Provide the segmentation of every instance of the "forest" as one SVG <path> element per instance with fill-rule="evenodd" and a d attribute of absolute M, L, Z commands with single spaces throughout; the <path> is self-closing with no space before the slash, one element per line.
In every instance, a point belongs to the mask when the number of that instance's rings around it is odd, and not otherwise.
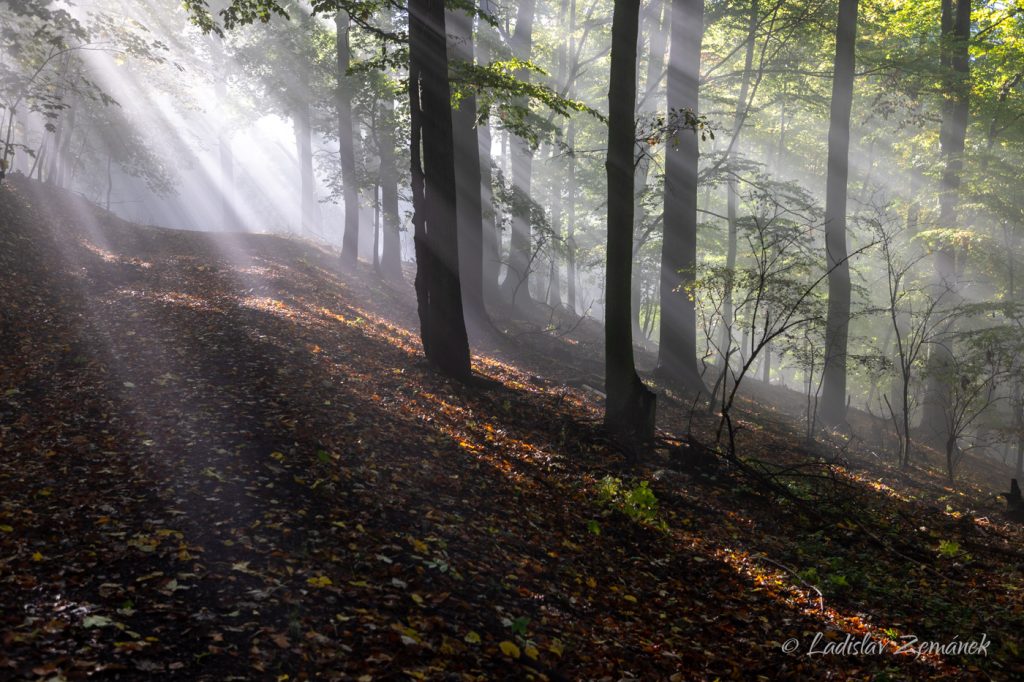
<path fill-rule="evenodd" d="M 356 680 L 1024 680 L 1024 311 L 1015 279 L 1024 269 L 1024 3 L 1006 0 L 0 0 L 0 680 Z"/>

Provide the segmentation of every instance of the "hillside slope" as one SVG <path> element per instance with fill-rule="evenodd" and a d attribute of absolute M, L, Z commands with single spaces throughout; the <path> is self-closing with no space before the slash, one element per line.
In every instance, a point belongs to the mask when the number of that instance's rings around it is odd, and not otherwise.
<path fill-rule="evenodd" d="M 876 468 L 802 466 L 785 480 L 794 497 L 771 497 L 736 470 L 701 476 L 674 472 L 658 454 L 628 470 L 602 437 L 594 392 L 564 387 L 557 379 L 579 374 L 564 350 L 558 367 L 544 367 L 545 338 L 516 366 L 501 345 L 473 359 L 477 370 L 502 386 L 471 390 L 440 378 L 420 361 L 410 292 L 339 271 L 337 255 L 311 243 L 263 235 L 208 235 L 130 225 L 74 197 L 23 181 L 0 188 L 0 608 L 0 677 L 58 679 L 610 679 L 1020 679 L 1024 666 L 1018 643 L 1024 620 L 1021 529 L 999 519 L 997 503 Z M 929 641 L 978 640 L 986 635 L 989 655 L 895 655 L 901 635 Z M 746 422 L 775 462 L 805 461 L 807 453 L 751 415 Z M 824 642 L 869 636 L 886 650 L 874 655 L 806 655 L 818 632 Z M 787 654 L 781 645 L 793 637 L 802 649 Z"/>

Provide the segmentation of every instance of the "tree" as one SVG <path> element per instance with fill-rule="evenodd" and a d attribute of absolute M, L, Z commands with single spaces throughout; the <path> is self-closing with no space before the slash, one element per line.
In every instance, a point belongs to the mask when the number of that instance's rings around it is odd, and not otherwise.
<path fill-rule="evenodd" d="M 482 323 L 487 314 L 484 305 L 483 265 L 484 257 L 482 188 L 480 148 L 476 124 L 477 116 L 476 96 L 471 88 L 462 88 L 459 93 L 458 106 L 452 111 L 457 195 L 457 220 L 460 261 L 459 265 L 465 308 L 471 320 Z M 471 65 L 474 60 L 473 17 L 460 9 L 447 11 L 447 17 L 451 32 L 449 39 L 449 57 L 453 61 Z"/>
<path fill-rule="evenodd" d="M 696 317 L 692 293 L 688 289 L 694 281 L 696 268 L 698 163 L 698 140 L 695 132 L 678 125 L 675 143 L 666 146 L 664 209 L 664 230 L 661 267 L 661 324 L 657 376 L 674 390 L 706 394 L 707 390 L 699 374 L 696 355 Z M 670 41 L 670 57 L 667 82 L 667 97 L 670 116 L 678 117 L 686 112 L 695 117 L 698 112 L 698 85 L 704 0 L 673 0 Z"/>
<path fill-rule="evenodd" d="M 443 0 L 409 0 L 409 95 L 411 119 L 411 157 L 414 239 L 417 260 L 416 287 L 421 339 L 427 359 L 449 376 L 465 380 L 471 376 L 470 357 L 462 306 L 456 209 L 457 196 L 444 4 Z"/>
<path fill-rule="evenodd" d="M 821 417 L 825 425 L 835 427 L 846 422 L 846 383 L 848 335 L 851 304 L 850 270 L 847 255 L 846 221 L 851 107 L 852 109 L 858 0 L 840 0 L 836 36 L 836 43 L 828 140 L 828 165 L 826 185 L 825 228 L 826 263 L 828 268 L 829 297 L 826 326 Z"/>
<path fill-rule="evenodd" d="M 530 142 L 517 135 L 512 142 L 512 179 L 514 196 L 511 234 L 506 276 L 502 283 L 502 289 L 505 299 L 515 304 L 527 304 L 532 300 L 530 290 L 530 273 L 532 266 L 532 228 L 530 191 L 534 150 Z M 524 61 L 529 61 L 532 49 L 535 0 L 521 0 L 518 4 L 516 26 L 510 40 L 513 56 Z M 515 76 L 524 81 L 530 77 L 528 70 L 522 68 Z M 524 96 L 517 104 L 524 109 L 527 104 Z"/>
<path fill-rule="evenodd" d="M 939 198 L 939 228 L 954 234 L 958 225 L 958 210 L 969 109 L 970 85 L 969 45 L 971 25 L 971 0 L 941 0 L 941 41 L 940 48 L 943 85 L 942 117 L 940 131 L 940 148 L 945 164 L 942 174 Z M 949 344 L 934 344 L 929 360 L 929 377 L 921 425 L 930 439 L 941 446 L 950 441 L 947 416 L 952 409 L 950 387 L 944 384 L 944 378 L 950 376 L 953 362 L 953 353 Z M 957 289 L 957 256 L 953 240 L 945 239 L 935 253 L 935 287 L 937 291 L 953 291 L 951 303 L 955 305 L 955 296 Z"/>
<path fill-rule="evenodd" d="M 355 264 L 358 258 L 359 238 L 359 205 L 355 158 L 355 138 L 353 133 L 352 90 L 348 72 L 350 64 L 349 25 L 349 14 L 340 8 L 335 15 L 336 35 L 337 81 L 336 92 L 340 162 L 344 196 L 345 221 L 342 252 L 342 257 L 348 264 Z M 382 155 L 382 176 L 384 173 L 384 160 Z"/>
<path fill-rule="evenodd" d="M 656 397 L 643 384 L 635 370 L 630 319 L 631 260 L 633 235 L 634 149 L 634 109 L 636 97 L 636 62 L 640 0 L 616 0 L 613 13 L 611 64 L 609 83 L 608 150 L 606 163 L 608 194 L 605 340 L 606 346 L 606 399 L 605 426 L 626 444 L 648 441 L 654 434 Z"/>

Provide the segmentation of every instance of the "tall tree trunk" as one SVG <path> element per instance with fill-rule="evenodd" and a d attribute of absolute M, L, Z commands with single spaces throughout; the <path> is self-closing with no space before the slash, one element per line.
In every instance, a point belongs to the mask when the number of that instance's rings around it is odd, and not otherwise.
<path fill-rule="evenodd" d="M 856 30 L 859 0 L 840 0 L 836 37 L 836 44 L 828 142 L 828 164 L 826 186 L 825 229 L 826 262 L 828 270 L 829 297 L 827 314 L 821 410 L 821 421 L 828 426 L 840 426 L 846 422 L 846 385 L 848 334 L 851 303 L 851 290 L 846 231 L 846 219 L 851 110 L 853 94 Z"/>
<path fill-rule="evenodd" d="M 471 377 L 470 356 L 462 305 L 456 220 L 456 189 L 454 151 L 448 70 L 444 0 L 410 0 L 408 4 L 409 18 L 409 89 L 411 120 L 411 167 L 414 209 L 414 237 L 417 261 L 416 288 L 422 340 L 426 357 L 445 374 L 463 380 Z"/>
<path fill-rule="evenodd" d="M 551 193 L 551 215 L 550 224 L 553 242 L 549 246 L 549 280 L 547 302 L 553 309 L 561 309 L 562 303 L 558 246 L 562 239 L 562 203 L 563 181 L 562 167 L 563 161 L 555 145 L 552 145 L 550 157 L 552 172 L 550 183 Z M 568 67 L 566 49 L 568 42 L 564 39 L 558 42 L 557 56 L 556 87 L 562 87 L 567 94 L 570 84 L 566 83 Z M 557 24 L 564 27 L 567 14 L 570 10 L 570 0 L 561 0 Z"/>
<path fill-rule="evenodd" d="M 670 5 L 666 3 L 649 3 L 645 19 L 648 37 L 647 66 L 645 75 L 643 96 L 639 97 L 636 106 L 638 114 L 652 113 L 657 110 L 656 93 L 661 82 L 665 64 L 666 42 L 666 34 L 665 27 L 670 17 Z M 637 257 L 643 245 L 641 230 L 646 214 L 642 199 L 647 184 L 652 158 L 647 154 L 642 154 L 635 165 L 634 208 L 634 265 L 637 265 Z M 648 340 L 640 322 L 640 312 L 642 307 L 644 286 L 642 268 L 634 267 L 632 282 L 632 332 L 635 343 L 645 346 Z"/>
<path fill-rule="evenodd" d="M 339 152 L 343 189 L 345 223 L 342 247 L 342 260 L 353 266 L 358 261 L 359 241 L 359 204 L 355 162 L 355 140 L 352 109 L 352 89 L 348 74 L 350 63 L 349 28 L 350 21 L 348 13 L 344 11 L 339 11 L 335 14 L 336 36 L 336 79 L 336 102 L 338 122 Z"/>
<path fill-rule="evenodd" d="M 657 374 L 668 386 L 677 391 L 706 394 L 707 390 L 700 377 L 696 357 L 696 319 L 694 302 L 686 289 L 695 281 L 696 256 L 698 160 L 698 140 L 695 131 L 682 130 L 678 136 L 678 144 L 666 146 L 664 217 L 664 231 L 661 265 L 661 329 Z M 669 111 L 698 113 L 698 88 L 704 4 L 703 0 L 673 0 L 672 9 L 670 59 L 667 83 L 667 98 Z"/>
<path fill-rule="evenodd" d="M 557 310 L 562 307 L 562 300 L 560 274 L 558 259 L 558 243 L 562 238 L 562 175 L 559 168 L 561 162 L 553 148 L 552 160 L 556 167 L 551 183 L 552 196 L 551 201 L 551 215 L 550 224 L 554 242 L 549 249 L 550 262 L 548 296 L 547 301 L 548 305 Z"/>
<path fill-rule="evenodd" d="M 606 344 L 606 401 L 605 424 L 612 433 L 628 443 L 645 442 L 653 437 L 655 422 L 655 396 L 642 383 L 635 370 L 630 321 L 630 280 L 633 222 L 634 110 L 636 95 L 637 36 L 639 19 L 639 0 L 615 0 L 613 19 L 609 99 L 607 175 L 608 199 L 605 338 Z"/>
<path fill-rule="evenodd" d="M 489 125 L 482 125 L 477 128 L 479 147 L 479 161 L 481 189 L 482 219 L 482 248 L 483 252 L 482 275 L 482 290 L 484 303 L 494 305 L 499 302 L 500 254 L 500 236 L 497 224 L 492 169 L 492 133 Z M 478 27 L 479 61 L 484 64 L 489 64 L 494 58 L 494 44 L 498 41 L 494 29 L 485 21 L 480 21 Z M 483 0 L 481 8 L 492 15 L 496 12 L 488 0 Z"/>
<path fill-rule="evenodd" d="M 941 178 L 939 226 L 948 229 L 958 228 L 958 208 L 969 105 L 969 49 L 971 0 L 942 0 L 942 65 L 944 73 L 944 99 L 940 132 L 940 148 L 946 164 Z M 946 416 L 950 401 L 948 369 L 952 363 L 951 339 L 945 339 L 948 343 L 931 344 L 928 362 L 928 378 L 923 406 L 921 427 L 926 437 L 933 443 L 942 444 L 949 441 L 949 431 Z M 946 309 L 952 304 L 957 291 L 956 254 L 952 244 L 945 244 L 935 252 L 935 271 L 934 296 L 942 296 L 947 300 Z M 943 335 L 948 335 L 948 327 Z"/>
<path fill-rule="evenodd" d="M 483 282 L 483 211 L 481 191 L 482 186 L 479 142 L 476 124 L 477 111 L 475 94 L 469 89 L 452 112 L 457 194 L 457 224 L 459 237 L 460 270 L 465 311 L 472 322 L 480 323 L 486 320 L 487 314 L 484 305 Z M 449 30 L 449 56 L 451 60 L 472 64 L 474 59 L 473 18 L 462 9 L 449 11 L 446 16 Z"/>
<path fill-rule="evenodd" d="M 319 208 L 316 198 L 315 180 L 313 167 L 311 117 L 309 100 L 304 96 L 296 103 L 293 115 L 294 131 L 296 140 L 300 179 L 301 225 L 301 232 L 317 232 L 320 226 L 319 215 Z M 300 80 L 308 86 L 308 75 Z M 308 87 L 303 89 L 303 93 L 308 93 Z"/>
<path fill-rule="evenodd" d="M 729 147 L 729 155 L 734 156 L 739 153 L 739 142 L 746 116 L 748 104 L 747 100 L 752 69 L 756 34 L 759 16 L 759 0 L 752 0 L 749 14 L 743 73 L 735 109 L 733 125 L 733 139 Z M 733 273 L 736 267 L 738 226 L 738 207 L 739 201 L 738 182 L 733 171 L 729 168 L 729 178 L 727 182 L 727 243 L 726 272 Z M 722 325 L 718 341 L 720 369 L 724 373 L 732 342 L 734 308 L 732 279 L 726 281 L 722 307 Z"/>
<path fill-rule="evenodd" d="M 574 121 L 569 121 L 566 143 L 570 153 L 567 170 L 567 212 L 566 216 L 567 228 L 567 238 L 566 242 L 567 256 L 566 260 L 567 278 L 567 307 L 574 315 L 578 313 L 577 309 L 576 268 L 575 215 L 576 173 L 576 161 L 574 149 L 576 128 Z"/>
<path fill-rule="evenodd" d="M 398 282 L 402 282 L 400 219 L 398 199 L 398 174 L 395 155 L 395 127 L 397 123 L 394 114 L 394 101 L 390 92 L 384 95 L 382 104 L 380 138 L 380 171 L 382 215 L 383 227 L 381 265 L 382 273 L 387 279 Z"/>
<path fill-rule="evenodd" d="M 532 167 L 534 151 L 526 140 L 517 136 L 512 142 L 512 176 L 514 195 L 512 225 L 507 273 L 502 285 L 503 296 L 514 304 L 527 305 L 532 301 L 530 291 L 530 273 L 532 256 L 531 219 L 531 191 Z M 522 0 L 518 6 L 516 26 L 510 42 L 514 56 L 529 61 L 532 51 L 532 29 L 534 18 L 535 0 Z M 521 80 L 529 79 L 529 71 L 521 70 L 516 75 Z M 518 105 L 525 107 L 528 103 L 520 98 Z"/>
<path fill-rule="evenodd" d="M 76 122 L 78 107 L 77 98 L 71 97 L 69 100 L 66 121 L 66 127 L 63 133 L 63 139 L 60 149 L 59 154 L 61 161 L 55 180 L 55 184 L 59 187 L 63 188 L 68 185 L 69 180 L 73 163 L 71 152 L 71 148 Z"/>

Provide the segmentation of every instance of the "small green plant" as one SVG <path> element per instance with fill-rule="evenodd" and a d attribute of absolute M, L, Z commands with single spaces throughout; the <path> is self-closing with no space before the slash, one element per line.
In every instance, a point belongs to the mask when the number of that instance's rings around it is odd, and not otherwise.
<path fill-rule="evenodd" d="M 625 494 L 623 510 L 633 519 L 647 523 L 653 523 L 657 522 L 658 502 L 654 492 L 650 489 L 647 481 L 642 481 Z"/>
<path fill-rule="evenodd" d="M 820 576 L 816 567 L 810 567 L 801 571 L 800 571 L 798 575 L 809 584 L 816 585 L 820 582 Z"/>
<path fill-rule="evenodd" d="M 601 479 L 598 486 L 598 500 L 603 504 L 607 504 L 613 502 L 619 496 L 622 483 L 620 479 L 608 475 Z"/>
<path fill-rule="evenodd" d="M 960 552 L 960 545 L 955 541 L 940 540 L 938 551 L 940 555 L 950 558 L 955 558 Z"/>
<path fill-rule="evenodd" d="M 647 481 L 642 481 L 626 491 L 620 478 L 605 476 L 598 484 L 597 495 L 599 502 L 604 505 L 614 506 L 635 521 L 660 528 L 664 528 L 666 523 L 658 517 L 658 501 L 655 493 L 651 490 Z"/>

